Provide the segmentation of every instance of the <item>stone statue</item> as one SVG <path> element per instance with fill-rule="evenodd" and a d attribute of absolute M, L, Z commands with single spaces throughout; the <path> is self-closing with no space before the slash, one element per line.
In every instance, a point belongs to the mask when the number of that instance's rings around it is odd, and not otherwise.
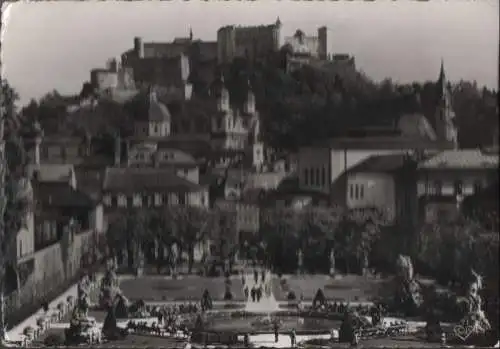
<path fill-rule="evenodd" d="M 334 275 L 335 273 L 335 252 L 334 248 L 331 248 L 330 253 L 329 259 L 330 265 L 330 275 Z"/>
<path fill-rule="evenodd" d="M 492 328 L 483 310 L 481 309 L 482 305 L 482 300 L 479 293 L 483 286 L 482 277 L 471 268 L 471 281 L 466 295 L 468 303 L 468 312 L 458 325 L 463 327 L 471 333 L 475 335 L 481 335 Z"/>
<path fill-rule="evenodd" d="M 410 256 L 399 255 L 397 262 L 396 289 L 396 306 L 400 306 L 407 315 L 413 314 L 422 307 L 424 301 L 421 287 L 417 280 L 414 279 L 414 275 L 412 262 Z"/>
<path fill-rule="evenodd" d="M 113 258 L 107 261 L 107 268 L 104 276 L 101 282 L 100 289 L 99 302 L 101 307 L 106 309 L 114 300 L 116 296 L 119 292 L 118 278 L 115 271 L 116 269 L 116 264 Z"/>
<path fill-rule="evenodd" d="M 298 269 L 300 274 L 302 272 L 303 264 L 303 254 L 302 249 L 299 249 L 297 254 L 298 260 L 297 265 L 298 263 Z"/>

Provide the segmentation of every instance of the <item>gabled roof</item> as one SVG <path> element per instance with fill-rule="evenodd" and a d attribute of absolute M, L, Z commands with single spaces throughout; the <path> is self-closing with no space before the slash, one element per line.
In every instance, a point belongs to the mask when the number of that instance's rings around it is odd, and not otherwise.
<path fill-rule="evenodd" d="M 390 172 L 395 171 L 402 167 L 404 163 L 406 154 L 393 154 L 389 155 L 379 155 L 371 156 L 365 160 L 348 170 L 350 173 L 371 172 Z"/>
<path fill-rule="evenodd" d="M 121 193 L 160 192 L 170 191 L 175 192 L 193 192 L 201 190 L 202 187 L 190 181 L 176 175 L 173 170 L 160 168 L 130 168 L 108 167 L 105 172 L 103 187 L 104 191 L 111 191 Z"/>
<path fill-rule="evenodd" d="M 421 169 L 497 169 L 499 165 L 499 154 L 487 154 L 478 149 L 465 150 L 446 150 L 439 153 L 433 157 L 421 163 L 418 167 Z"/>
<path fill-rule="evenodd" d="M 34 187 L 35 195 L 37 202 L 43 206 L 71 208 L 86 208 L 90 209 L 95 206 L 96 202 L 83 192 L 73 188 L 68 184 L 55 182 L 49 183 L 45 183 L 37 183 Z"/>

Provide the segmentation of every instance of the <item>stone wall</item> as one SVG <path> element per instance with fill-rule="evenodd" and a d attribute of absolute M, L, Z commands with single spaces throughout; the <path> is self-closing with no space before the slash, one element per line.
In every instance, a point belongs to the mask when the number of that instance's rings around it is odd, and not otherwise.
<path fill-rule="evenodd" d="M 59 242 L 34 253 L 33 255 L 34 265 L 32 272 L 29 275 L 21 289 L 9 295 L 6 300 L 8 312 L 14 311 L 22 306 L 27 305 L 44 300 L 55 289 L 75 278 L 78 273 L 81 269 L 82 256 L 87 252 L 91 252 L 93 248 L 95 235 L 93 230 L 89 230 L 81 233 L 74 236 L 73 244 L 64 252 L 63 245 Z M 67 262 L 63 262 L 66 258 Z"/>

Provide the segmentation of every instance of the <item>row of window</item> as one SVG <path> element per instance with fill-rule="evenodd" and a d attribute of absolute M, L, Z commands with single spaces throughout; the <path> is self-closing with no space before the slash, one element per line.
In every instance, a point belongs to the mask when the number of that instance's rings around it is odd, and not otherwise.
<path fill-rule="evenodd" d="M 42 157 L 49 158 L 57 158 L 61 157 L 68 158 L 72 158 L 84 155 L 84 151 L 83 147 L 73 146 L 48 146 L 46 147 L 42 147 Z"/>
<path fill-rule="evenodd" d="M 325 167 L 321 167 L 323 168 L 312 168 L 304 169 L 304 182 L 306 186 L 310 185 L 311 186 L 319 186 L 323 187 L 327 185 L 328 185 L 327 172 Z"/>
<path fill-rule="evenodd" d="M 443 191 L 443 181 L 437 180 L 433 182 L 432 188 L 433 194 L 438 195 L 442 195 Z M 463 193 L 463 181 L 459 180 L 455 180 L 453 184 L 453 191 L 454 195 L 462 195 Z M 478 180 L 476 181 L 475 181 L 473 185 L 473 189 L 474 193 L 478 193 L 482 190 L 483 186 L 482 182 Z"/>
<path fill-rule="evenodd" d="M 104 204 L 108 207 L 158 207 L 166 205 L 205 205 L 207 204 L 205 196 L 199 193 L 170 193 L 166 194 L 158 193 L 151 195 L 144 194 L 126 195 L 122 194 L 114 195 L 105 195 L 103 199 Z"/>
<path fill-rule="evenodd" d="M 350 184 L 349 187 L 349 198 L 352 200 L 362 200 L 364 197 L 364 187 L 366 187 L 362 184 Z"/>

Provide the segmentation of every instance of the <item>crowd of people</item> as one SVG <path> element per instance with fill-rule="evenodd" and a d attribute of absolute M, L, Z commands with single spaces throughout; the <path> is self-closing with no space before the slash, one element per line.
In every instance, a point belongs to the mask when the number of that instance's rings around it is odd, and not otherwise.
<path fill-rule="evenodd" d="M 245 299 L 249 300 L 249 295 L 252 302 L 260 302 L 261 298 L 265 295 L 269 297 L 271 293 L 271 285 L 266 278 L 267 274 L 266 270 L 264 269 L 260 272 L 256 269 L 254 269 L 253 274 L 253 285 L 250 286 L 247 282 L 245 274 L 242 274 L 241 278 L 243 286 L 244 293 Z"/>

